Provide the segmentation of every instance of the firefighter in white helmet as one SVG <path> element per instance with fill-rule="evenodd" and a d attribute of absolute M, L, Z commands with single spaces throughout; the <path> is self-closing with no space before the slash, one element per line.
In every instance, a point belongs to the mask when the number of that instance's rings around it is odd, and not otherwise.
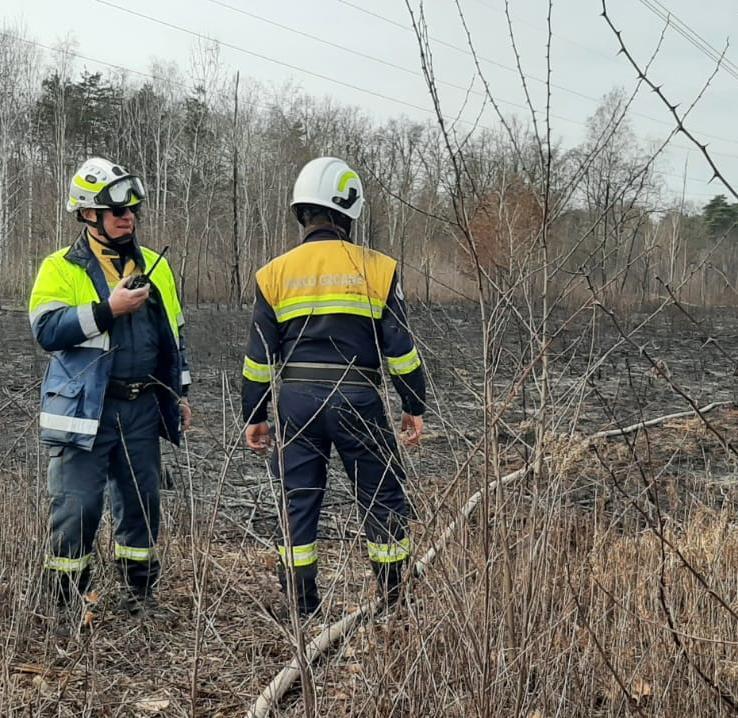
<path fill-rule="evenodd" d="M 271 385 L 277 377 L 282 381 L 276 410 L 279 414 L 278 433 L 270 470 L 282 480 L 284 536 L 280 544 L 280 577 L 284 591 L 293 577 L 299 610 L 306 616 L 319 609 L 320 599 L 316 583 L 318 552 L 316 539 L 331 447 L 335 446 L 355 491 L 367 541 L 367 552 L 383 598 L 390 604 L 398 598 L 403 568 L 412 550 L 407 530 L 407 509 L 402 484 L 405 477 L 380 393 L 382 355 L 402 403 L 401 426 L 406 443 L 415 444 L 421 439 L 425 401 L 425 380 L 420 358 L 408 328 L 403 295 L 394 259 L 351 242 L 352 223 L 361 215 L 364 198 L 360 177 L 342 160 L 325 156 L 307 163 L 296 180 L 291 208 L 302 228 L 302 243 L 268 263 L 256 273 L 256 295 L 251 329 L 243 369 L 243 411 L 247 446 L 263 453 L 272 443 L 267 411 Z"/>
<path fill-rule="evenodd" d="M 181 428 L 188 428 L 192 416 L 185 396 L 190 379 L 185 355 L 182 312 L 170 266 L 157 252 L 138 245 L 135 223 L 146 194 L 141 180 L 116 163 L 98 157 L 87 160 L 72 177 L 66 207 L 85 227 L 73 244 L 44 258 L 30 296 L 29 317 L 36 341 L 52 355 L 42 383 L 40 427 L 42 440 L 49 448 L 48 486 L 51 499 L 51 535 L 45 562 L 46 578 L 63 606 L 90 587 L 93 543 L 103 510 L 105 490 L 109 485 L 115 533 L 115 557 L 121 580 L 120 608 L 135 615 L 153 606 L 153 591 L 160 572 L 155 548 L 159 527 L 160 436 L 178 444 Z M 153 269 L 147 279 L 141 276 Z"/>

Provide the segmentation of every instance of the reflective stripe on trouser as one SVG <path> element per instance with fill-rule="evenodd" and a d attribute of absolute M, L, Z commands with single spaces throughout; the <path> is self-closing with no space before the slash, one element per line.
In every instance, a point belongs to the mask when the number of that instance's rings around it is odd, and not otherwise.
<path fill-rule="evenodd" d="M 114 554 L 116 559 L 124 559 L 141 562 L 148 562 L 155 558 L 156 553 L 154 547 L 145 547 L 123 546 L 115 542 Z"/>
<path fill-rule="evenodd" d="M 410 553 L 411 547 L 411 543 L 408 536 L 398 541 L 390 543 L 378 543 L 367 541 L 367 549 L 370 560 L 377 563 L 395 563 L 407 559 Z"/>
<path fill-rule="evenodd" d="M 106 399 L 98 432 L 92 450 L 88 452 L 74 447 L 51 447 L 48 471 L 48 486 L 51 499 L 51 532 L 49 549 L 45 564 L 46 569 L 72 575 L 87 567 L 104 505 L 105 487 L 109 485 L 110 501 L 114 520 L 117 564 L 124 580 L 139 590 L 148 590 L 158 578 L 159 564 L 152 548 L 158 536 L 160 515 L 159 496 L 160 456 L 158 432 L 159 412 L 154 393 L 148 393 L 133 402 Z"/>
<path fill-rule="evenodd" d="M 302 566 L 306 566 L 311 564 L 317 562 L 317 544 L 314 542 L 310 544 L 302 546 L 292 546 L 288 553 L 288 548 L 283 545 L 278 546 L 279 553 L 283 564 L 297 567 Z"/>
<path fill-rule="evenodd" d="M 46 554 L 44 565 L 45 569 L 66 573 L 73 573 L 80 572 L 88 567 L 91 560 L 92 554 L 89 553 L 81 557 L 77 558 L 61 557 Z"/>
<path fill-rule="evenodd" d="M 398 460 L 395 441 L 388 425 L 380 395 L 373 387 L 347 387 L 332 393 L 330 385 L 286 383 L 281 388 L 278 404 L 281 426 L 286 435 L 281 455 L 275 450 L 272 459 L 272 472 L 282 480 L 287 506 L 287 522 L 293 547 L 312 546 L 316 540 L 320 510 L 326 485 L 327 463 L 332 445 L 336 446 L 356 495 L 367 540 L 378 546 L 387 546 L 386 556 L 395 555 L 400 561 L 400 553 L 393 546 L 409 546 L 405 536 L 407 510 L 402 485 L 404 473 Z"/>

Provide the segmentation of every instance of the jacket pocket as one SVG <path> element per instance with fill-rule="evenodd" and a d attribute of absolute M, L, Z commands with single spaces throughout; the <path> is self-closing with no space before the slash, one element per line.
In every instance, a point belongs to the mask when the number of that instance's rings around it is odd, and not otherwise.
<path fill-rule="evenodd" d="M 49 376 L 44 385 L 44 392 L 46 396 L 56 396 L 69 399 L 78 397 L 81 393 L 84 387 L 84 382 L 79 379 L 60 376 Z"/>
<path fill-rule="evenodd" d="M 42 413 L 68 417 L 78 417 L 82 415 L 84 392 L 84 381 L 79 378 L 73 378 L 54 372 L 49 372 L 44 382 L 42 400 Z"/>

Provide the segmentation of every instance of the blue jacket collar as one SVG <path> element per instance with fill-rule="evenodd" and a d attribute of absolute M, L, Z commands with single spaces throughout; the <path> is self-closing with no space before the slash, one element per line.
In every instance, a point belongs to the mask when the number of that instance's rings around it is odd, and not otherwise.
<path fill-rule="evenodd" d="M 67 261 L 82 267 L 90 277 L 101 300 L 107 299 L 110 294 L 110 289 L 105 278 L 103 271 L 90 247 L 87 232 L 83 229 L 77 239 L 64 256 Z M 133 237 L 134 249 L 133 255 L 137 265 L 145 269 L 145 260 L 135 237 Z"/>

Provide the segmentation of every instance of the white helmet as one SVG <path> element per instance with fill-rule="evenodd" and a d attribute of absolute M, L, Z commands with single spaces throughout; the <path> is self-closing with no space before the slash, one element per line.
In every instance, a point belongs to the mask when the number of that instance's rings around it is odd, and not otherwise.
<path fill-rule="evenodd" d="M 363 189 L 359 176 L 342 160 L 331 157 L 321 157 L 308 162 L 302 169 L 295 182 L 291 207 L 297 214 L 297 206 L 306 204 L 322 206 L 338 212 L 354 220 L 359 217 L 364 201 Z"/>
<path fill-rule="evenodd" d="M 145 198 L 145 192 L 141 180 L 136 176 L 131 174 L 121 166 L 103 158 L 93 157 L 84 162 L 71 179 L 68 199 L 66 205 L 67 212 L 75 212 L 85 208 L 102 209 L 118 206 L 136 206 Z"/>

